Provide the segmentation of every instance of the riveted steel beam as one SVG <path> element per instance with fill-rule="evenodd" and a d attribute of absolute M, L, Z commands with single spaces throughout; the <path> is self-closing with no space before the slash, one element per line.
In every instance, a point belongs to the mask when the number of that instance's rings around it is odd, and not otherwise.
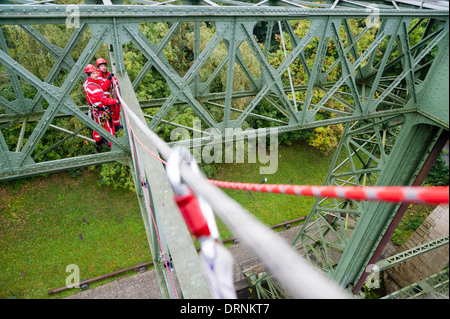
<path fill-rule="evenodd" d="M 449 269 L 447 266 L 444 270 L 420 281 L 411 285 L 394 292 L 386 296 L 382 297 L 382 299 L 448 299 L 449 287 Z"/>
<path fill-rule="evenodd" d="M 438 248 L 443 247 L 449 244 L 449 236 L 445 236 L 418 246 L 402 252 L 393 256 L 391 256 L 376 263 L 380 272 L 384 270 L 395 266 L 401 263 L 416 257 L 434 250 Z"/>
<path fill-rule="evenodd" d="M 323 9 L 274 7 L 263 7 L 249 6 L 244 8 L 239 6 L 159 6 L 125 5 L 113 5 L 105 7 L 94 5 L 78 5 L 80 23 L 108 23 L 115 18 L 119 23 L 123 19 L 130 23 L 139 22 L 176 21 L 180 22 L 205 21 L 219 19 L 223 21 L 232 22 L 236 17 L 244 21 L 250 18 L 262 21 L 271 21 L 290 20 L 321 17 L 337 17 L 353 19 L 361 18 L 365 19 L 372 11 L 367 8 Z M 69 14 L 65 5 L 40 6 L 35 5 L 7 5 L 0 8 L 1 24 L 44 24 L 48 23 L 57 24 L 65 24 Z M 419 18 L 427 17 L 446 20 L 448 13 L 448 8 L 443 10 L 405 9 L 394 10 L 390 9 L 380 9 L 376 11 L 380 18 L 404 17 Z M 47 19 L 35 19 L 39 16 Z"/>
<path fill-rule="evenodd" d="M 0 180 L 4 181 L 22 178 L 26 176 L 32 176 L 52 173 L 102 164 L 104 163 L 119 162 L 128 163 L 129 156 L 120 151 L 81 156 L 73 158 L 62 159 L 53 161 L 49 161 L 41 163 L 34 163 L 27 165 L 23 165 L 19 167 L 12 165 L 14 162 L 17 157 L 17 153 L 13 152 L 4 151 L 5 144 L 2 142 L 2 138 L 0 135 L 0 148 L 3 156 L 7 156 L 8 160 L 11 164 L 10 166 L 4 160 L 0 162 Z"/>

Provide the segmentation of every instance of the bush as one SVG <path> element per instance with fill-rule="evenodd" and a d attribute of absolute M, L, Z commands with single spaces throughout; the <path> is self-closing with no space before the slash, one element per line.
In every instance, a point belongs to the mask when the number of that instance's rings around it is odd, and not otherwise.
<path fill-rule="evenodd" d="M 314 147 L 320 151 L 323 155 L 328 155 L 338 146 L 340 137 L 341 137 L 343 130 L 343 124 L 338 124 L 324 127 L 319 127 L 314 130 L 314 134 L 312 134 L 308 140 L 309 145 Z"/>
<path fill-rule="evenodd" d="M 425 220 L 432 210 L 423 205 L 417 205 L 409 208 L 408 214 L 402 219 L 395 231 L 391 239 L 395 245 L 400 246 L 404 244 L 409 238 L 420 226 Z"/>
<path fill-rule="evenodd" d="M 135 189 L 134 184 L 130 169 L 129 167 L 120 163 L 115 162 L 111 164 L 102 164 L 100 175 L 101 184 L 103 184 L 111 186 L 115 189 L 122 188 L 133 191 L 134 193 Z"/>
<path fill-rule="evenodd" d="M 438 157 L 435 163 L 431 169 L 426 179 L 425 180 L 424 184 L 430 186 L 445 186 L 449 185 L 449 168 L 446 164 L 442 156 Z"/>

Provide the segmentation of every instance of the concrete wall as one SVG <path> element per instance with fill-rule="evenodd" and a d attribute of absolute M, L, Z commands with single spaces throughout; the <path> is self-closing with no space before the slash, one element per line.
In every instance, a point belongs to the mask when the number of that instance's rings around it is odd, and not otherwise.
<path fill-rule="evenodd" d="M 384 273 L 384 277 L 386 285 L 386 293 L 389 294 L 400 289 L 408 286 L 441 271 L 449 262 L 449 247 L 445 246 L 414 258 L 397 266 L 387 269 Z M 404 245 L 393 251 L 392 247 L 385 252 L 385 256 L 389 256 L 394 255 L 406 250 L 411 249 L 427 242 L 449 235 L 449 205 L 440 205 L 434 210 L 410 238 Z"/>

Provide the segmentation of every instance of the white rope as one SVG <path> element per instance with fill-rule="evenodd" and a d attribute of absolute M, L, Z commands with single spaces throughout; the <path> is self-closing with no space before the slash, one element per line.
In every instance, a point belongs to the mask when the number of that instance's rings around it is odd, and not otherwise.
<path fill-rule="evenodd" d="M 202 176 L 194 173 L 187 164 L 182 164 L 180 171 L 182 179 L 188 185 L 211 206 L 214 212 L 227 226 L 238 239 L 254 252 L 291 296 L 295 298 L 314 299 L 341 299 L 350 297 L 344 291 L 328 278 L 315 269 L 279 236 L 268 228 L 235 201 L 229 197 L 218 188 L 212 185 Z M 172 149 L 139 119 L 126 104 L 119 93 L 119 99 L 130 120 L 145 133 L 146 142 L 155 145 L 163 158 L 168 159 Z"/>

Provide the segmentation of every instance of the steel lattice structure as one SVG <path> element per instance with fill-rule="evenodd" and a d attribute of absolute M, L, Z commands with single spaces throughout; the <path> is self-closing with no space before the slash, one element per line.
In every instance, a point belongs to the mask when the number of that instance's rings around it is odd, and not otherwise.
<path fill-rule="evenodd" d="M 337 125 L 346 125 L 325 185 L 411 185 L 439 137 L 448 130 L 448 68 L 449 20 L 448 1 L 420 1 L 406 0 L 366 1 L 340 0 L 330 1 L 274 0 L 252 1 L 217 0 L 153 1 L 139 0 L 131 2 L 86 0 L 71 6 L 53 1 L 15 1 L 0 1 L 0 55 L 2 82 L 12 86 L 12 93 L 0 92 L 0 181 L 115 161 L 133 166 L 139 201 L 144 202 L 135 158 L 130 147 L 132 139 L 125 130 L 122 137 L 113 137 L 87 116 L 87 105 L 76 105 L 73 98 L 84 79 L 83 68 L 95 59 L 105 44 L 114 63 L 120 85 L 134 102 L 134 106 L 152 130 L 159 131 L 163 126 L 182 127 L 175 118 L 192 111 L 205 127 L 223 132 L 228 128 L 244 128 L 250 119 L 257 119 L 281 133 Z M 318 265 L 343 286 L 355 285 L 398 209 L 398 205 L 324 199 L 318 199 L 293 245 L 307 258 Z M 42 156 L 76 140 L 91 143 L 89 130 L 95 130 L 114 144 L 110 151 L 50 160 L 42 160 Z M 191 26 L 193 36 L 189 43 L 192 57 L 185 70 L 176 70 L 165 51 L 170 43 L 175 43 L 186 25 Z M 55 62 L 44 75 L 30 68 L 30 62 L 14 51 L 14 37 L 28 39 L 40 49 L 30 61 L 44 54 Z M 162 98 L 137 101 L 136 95 L 149 72 L 156 72 L 165 80 L 170 93 Z M 135 65 L 129 63 L 124 53 L 125 45 L 131 45 L 141 53 L 145 62 L 131 81 L 127 74 Z M 45 36 L 45 26 L 61 26 L 67 38 L 58 46 Z M 163 22 L 167 27 L 159 36 L 150 39 L 143 31 L 145 26 Z M 67 134 L 44 149 L 41 142 L 52 129 Z M 154 257 L 160 253 L 150 230 L 152 222 L 143 214 Z M 153 187 L 151 204 L 160 213 L 168 208 L 158 206 L 158 190 Z M 198 139 L 189 141 L 189 145 L 201 145 L 212 141 L 207 133 Z M 68 119 L 78 123 L 71 130 L 60 126 L 60 119 Z M 217 92 L 213 87 L 219 78 L 224 78 L 223 91 Z M 174 259 L 177 243 L 168 239 L 168 245 Z M 183 293 L 187 296 L 194 285 L 185 285 Z M 17 138 L 10 139 L 4 132 L 16 132 Z M 160 272 L 161 287 L 169 283 Z M 150 116 L 147 108 L 156 108 L 157 112 Z M 173 297 L 167 288 L 162 289 L 165 296 Z M 302 71 L 295 77 L 292 73 L 294 69 Z M 67 22 L 76 24 L 74 28 L 68 28 Z"/>

